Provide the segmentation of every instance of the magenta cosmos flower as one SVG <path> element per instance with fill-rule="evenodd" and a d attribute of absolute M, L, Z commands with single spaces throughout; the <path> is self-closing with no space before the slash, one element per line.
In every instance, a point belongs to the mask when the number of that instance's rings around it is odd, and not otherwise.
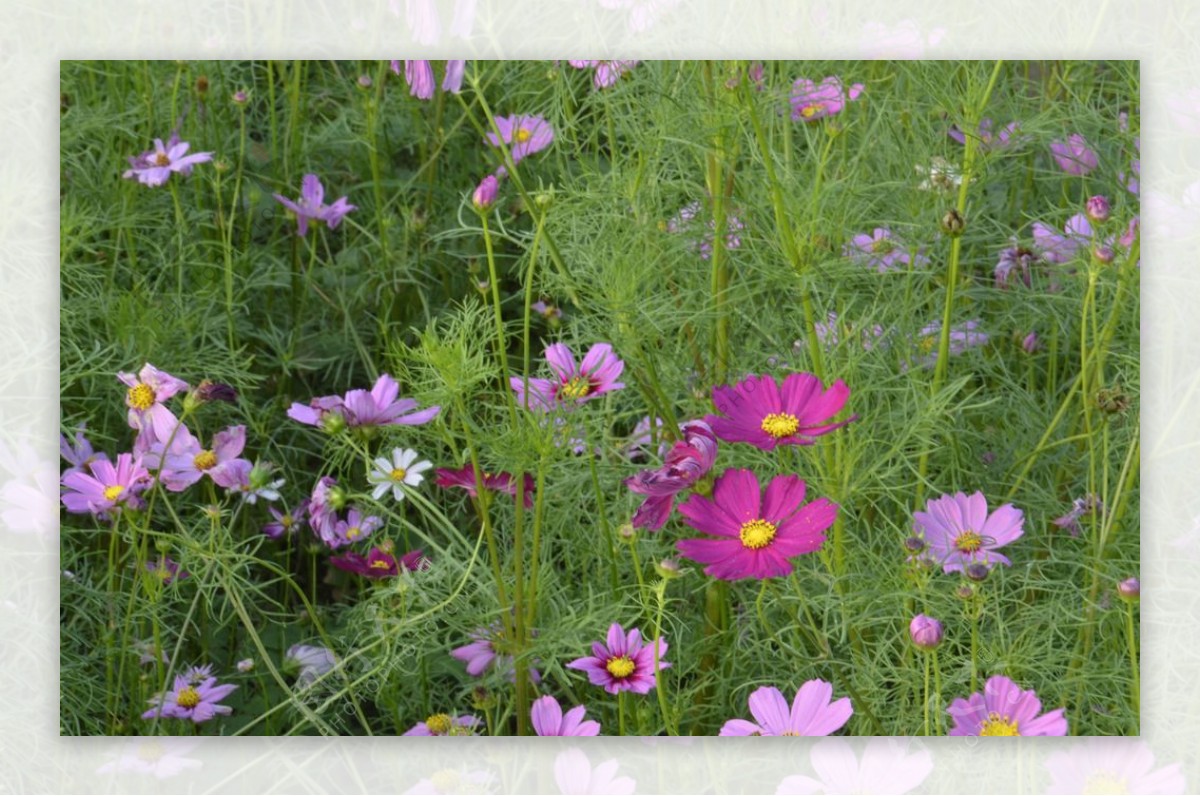
<path fill-rule="evenodd" d="M 595 88 L 600 89 L 614 85 L 625 74 L 637 66 L 639 60 L 568 60 L 569 65 L 577 69 L 593 69 L 593 80 Z"/>
<path fill-rule="evenodd" d="M 218 703 L 237 688 L 236 684 L 217 685 L 217 678 L 206 674 L 208 670 L 203 670 L 206 676 L 191 678 L 186 673 L 175 678 L 173 690 L 150 700 L 152 707 L 141 715 L 143 719 L 161 717 L 189 719 L 198 724 L 210 720 L 218 715 L 230 715 L 232 708 Z"/>
<path fill-rule="evenodd" d="M 678 552 L 690 559 L 707 565 L 704 571 L 707 575 L 726 580 L 750 578 L 761 579 L 789 574 L 793 568 L 788 559 L 819 549 L 824 542 L 825 532 L 834 522 L 838 506 L 823 497 L 801 507 L 806 493 L 806 483 L 796 475 L 783 475 L 773 478 L 763 497 L 755 473 L 744 468 L 725 471 L 715 482 L 712 499 L 694 493 L 678 508 L 687 524 L 697 530 L 721 538 L 680 540 L 676 545 Z"/>
<path fill-rule="evenodd" d="M 819 85 L 806 78 L 800 78 L 794 82 L 790 99 L 791 109 L 791 118 L 795 121 L 803 121 L 808 122 L 838 114 L 842 111 L 847 101 L 847 94 L 844 90 L 840 78 L 833 76 L 825 78 Z M 856 100 L 863 91 L 863 84 L 855 83 L 849 88 L 848 100 Z"/>
<path fill-rule="evenodd" d="M 953 719 L 956 725 L 949 732 L 949 736 L 1067 736 L 1068 724 L 1061 708 L 1039 716 L 1042 705 L 1035 692 L 1022 690 L 1009 678 L 997 674 L 987 680 L 982 694 L 974 693 L 967 699 L 957 698 L 946 711 Z"/>
<path fill-rule="evenodd" d="M 704 421 L 695 420 L 679 425 L 684 438 L 675 442 L 666 457 L 663 467 L 641 471 L 623 482 L 630 491 L 647 496 L 632 518 L 633 526 L 657 532 L 668 520 L 677 495 L 689 488 L 708 473 L 714 464 L 717 452 L 717 440 L 710 426 Z"/>
<path fill-rule="evenodd" d="M 331 205 L 324 205 L 324 189 L 319 178 L 314 174 L 306 174 L 302 180 L 301 196 L 297 201 L 293 201 L 279 194 L 273 194 L 274 198 L 296 216 L 299 236 L 305 236 L 310 222 L 327 224 L 330 229 L 336 229 L 343 217 L 358 207 L 348 203 L 347 196 L 340 197 Z"/>
<path fill-rule="evenodd" d="M 617 380 L 623 371 L 625 363 L 617 357 L 608 343 L 596 343 L 590 349 L 578 365 L 570 348 L 562 343 L 554 343 L 545 349 L 545 358 L 558 378 L 554 379 L 528 378 L 528 393 L 523 377 L 510 377 L 510 386 L 517 394 L 518 402 L 527 408 L 544 411 L 581 404 L 617 389 L 622 389 L 625 385 Z"/>
<path fill-rule="evenodd" d="M 610 695 L 623 691 L 632 691 L 639 694 L 646 694 L 656 685 L 655 656 L 657 651 L 658 671 L 672 666 L 663 659 L 668 649 L 667 642 L 660 638 L 644 645 L 639 630 L 635 628 L 626 633 L 620 624 L 613 623 L 607 633 L 607 644 L 596 642 L 592 646 L 593 655 L 580 658 L 568 663 L 566 667 L 586 672 L 592 684 L 602 686 Z"/>
<path fill-rule="evenodd" d="M 357 574 L 370 579 L 379 579 L 396 576 L 403 570 L 414 572 L 429 568 L 429 563 L 422 551 L 418 549 L 405 554 L 398 559 L 390 552 L 380 547 L 373 547 L 366 556 L 353 552 L 347 552 L 339 556 L 331 556 L 330 563 L 334 566 L 345 571 Z"/>
<path fill-rule="evenodd" d="M 217 485 L 227 489 L 239 484 L 243 466 L 247 472 L 252 466 L 248 460 L 239 458 L 245 446 L 245 425 L 234 426 L 214 435 L 211 449 L 205 449 L 184 425 L 180 424 L 168 449 L 164 442 L 156 442 L 143 459 L 146 466 L 157 473 L 160 480 L 169 491 L 180 492 L 194 484 L 207 474 Z"/>
<path fill-rule="evenodd" d="M 843 256 L 853 259 L 881 273 L 899 268 L 905 265 L 919 267 L 928 264 L 929 260 L 919 251 L 911 254 L 888 228 L 875 228 L 871 236 L 863 233 L 854 236 L 843 248 Z"/>
<path fill-rule="evenodd" d="M 436 470 L 436 484 L 443 488 L 462 488 L 473 498 L 478 497 L 477 488 L 473 465 L 469 464 L 457 469 L 440 468 Z M 516 481 L 510 473 L 493 473 L 481 472 L 481 479 L 484 489 L 499 492 L 515 497 L 517 492 Z M 524 504 L 527 509 L 533 508 L 535 484 L 533 477 L 527 472 L 524 477 Z"/>
<path fill-rule="evenodd" d="M 146 363 L 137 375 L 120 371 L 117 375 L 118 379 L 127 386 L 126 400 L 129 426 L 139 432 L 135 449 L 146 451 L 155 442 L 167 442 L 179 421 L 163 403 L 180 392 L 188 389 L 187 383 Z"/>
<path fill-rule="evenodd" d="M 106 459 L 92 461 L 89 466 L 90 474 L 78 471 L 65 474 L 62 479 L 64 491 L 60 499 L 70 513 L 90 513 L 100 516 L 122 507 L 140 508 L 144 505 L 138 494 L 150 484 L 150 474 L 129 452 L 118 455 L 116 465 Z"/>
<path fill-rule="evenodd" d="M 451 651 L 450 656 L 466 664 L 467 675 L 480 678 L 488 669 L 493 667 L 504 675 L 510 682 L 515 682 L 515 670 L 512 655 L 502 651 L 508 647 L 502 626 L 499 620 L 469 633 L 472 642 Z M 541 682 L 541 676 L 537 670 L 531 666 L 528 670 L 530 681 L 536 684 Z"/>
<path fill-rule="evenodd" d="M 500 147 L 502 142 L 508 147 L 514 164 L 531 154 L 539 152 L 547 148 L 554 141 L 554 132 L 552 127 L 543 117 L 534 115 L 517 115 L 495 118 L 496 132 L 488 132 L 485 139 L 488 144 L 494 147 Z"/>
<path fill-rule="evenodd" d="M 582 705 L 573 708 L 564 714 L 558 702 L 554 697 L 547 695 L 534 701 L 531 711 L 531 719 L 536 736 L 598 736 L 600 731 L 600 724 L 594 720 L 583 721 L 587 708 Z"/>
<path fill-rule="evenodd" d="M 826 390 L 816 376 L 808 373 L 792 373 L 787 376 L 780 388 L 772 375 L 750 376 L 734 386 L 720 386 L 713 389 L 713 402 L 718 412 L 726 416 L 708 415 L 705 419 L 719 439 L 728 442 L 746 442 L 764 450 L 772 450 L 778 445 L 812 445 L 816 437 L 838 429 L 857 419 L 857 415 L 840 422 L 830 424 L 826 422 L 843 409 L 851 391 L 840 379 Z"/>
<path fill-rule="evenodd" d="M 419 722 L 409 730 L 402 734 L 406 736 L 457 736 L 474 735 L 473 729 L 480 724 L 480 720 L 473 715 L 453 716 L 441 713 L 431 715 L 424 722 Z"/>
<path fill-rule="evenodd" d="M 1055 160 L 1061 169 L 1068 174 L 1076 176 L 1084 176 L 1091 173 L 1098 166 L 1098 156 L 1083 136 L 1077 133 L 1073 133 L 1064 141 L 1055 141 L 1050 144 L 1050 150 Z"/>
<path fill-rule="evenodd" d="M 916 511 L 913 515 L 916 533 L 925 540 L 927 547 L 922 556 L 942 565 L 944 572 L 963 571 L 966 565 L 980 561 L 990 569 L 997 563 L 1011 565 L 1010 559 L 995 551 L 1023 536 L 1023 512 L 1009 504 L 1004 504 L 989 514 L 986 499 L 982 492 L 978 491 L 969 496 L 961 492 L 928 500 L 926 512 Z"/>
<path fill-rule="evenodd" d="M 212 152 L 206 152 L 187 155 L 190 143 L 180 141 L 177 134 L 173 134 L 165 146 L 161 139 L 154 139 L 154 149 L 128 159 L 131 168 L 124 172 L 122 176 L 127 179 L 136 178 L 139 183 L 153 188 L 165 184 L 173 172 L 188 177 L 196 164 L 212 161 Z"/>
<path fill-rule="evenodd" d="M 775 687 L 762 687 L 753 692 L 748 700 L 751 713 L 758 723 L 737 719 L 728 720 L 719 732 L 719 736 L 827 736 L 841 728 L 854 712 L 848 696 L 831 702 L 833 689 L 831 684 L 818 679 L 808 681 L 801 686 L 790 706 L 781 692 Z"/>
<path fill-rule="evenodd" d="M 412 399 L 399 399 L 399 384 L 386 372 L 378 378 L 370 391 L 359 389 L 350 390 L 343 396 L 325 396 L 312 399 L 308 405 L 294 402 L 287 412 L 289 418 L 308 425 L 321 426 L 331 413 L 340 415 L 349 427 L 396 425 L 422 425 L 434 419 L 440 412 L 439 405 L 416 411 L 418 403 Z"/>

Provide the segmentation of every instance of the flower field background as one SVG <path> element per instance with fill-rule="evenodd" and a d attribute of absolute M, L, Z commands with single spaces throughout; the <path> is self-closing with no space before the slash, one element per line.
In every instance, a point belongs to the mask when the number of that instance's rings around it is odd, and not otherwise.
<path fill-rule="evenodd" d="M 1135 62 L 162 62 L 63 62 L 61 108 L 61 375 L 63 442 L 61 730 L 64 734 L 1136 735 L 1138 731 L 1138 74 Z"/>

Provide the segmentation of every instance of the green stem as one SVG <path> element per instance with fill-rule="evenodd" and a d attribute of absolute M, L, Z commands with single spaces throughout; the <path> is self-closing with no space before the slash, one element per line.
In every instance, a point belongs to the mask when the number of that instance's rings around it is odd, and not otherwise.
<path fill-rule="evenodd" d="M 1132 601 L 1126 601 L 1126 622 L 1125 622 L 1131 673 L 1130 696 L 1132 712 L 1134 716 L 1140 716 L 1140 682 L 1139 661 L 1135 628 L 1133 605 Z"/>

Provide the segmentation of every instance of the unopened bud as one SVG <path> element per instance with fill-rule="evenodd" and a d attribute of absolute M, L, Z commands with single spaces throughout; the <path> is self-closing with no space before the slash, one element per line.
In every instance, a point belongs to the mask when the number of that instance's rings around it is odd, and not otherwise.
<path fill-rule="evenodd" d="M 1086 205 L 1086 213 L 1089 219 L 1095 222 L 1105 222 L 1110 216 L 1111 209 L 1109 201 L 1105 196 L 1099 195 L 1088 198 Z"/>
<path fill-rule="evenodd" d="M 209 89 L 209 81 L 207 77 L 201 74 L 197 79 L 195 85 L 196 92 L 201 95 L 202 99 L 205 94 L 206 95 Z"/>
<path fill-rule="evenodd" d="M 904 543 L 905 549 L 914 554 L 924 551 L 926 549 L 927 545 L 924 539 L 918 536 L 911 536 L 905 539 Z"/>
<path fill-rule="evenodd" d="M 472 194 L 472 202 L 476 210 L 480 212 L 485 212 L 491 209 L 495 203 L 498 195 L 499 185 L 497 178 L 493 175 L 488 175 L 481 181 Z"/>
<path fill-rule="evenodd" d="M 637 538 L 637 532 L 634 526 L 630 523 L 623 523 L 617 530 L 618 535 L 623 541 L 632 542 Z"/>
<path fill-rule="evenodd" d="M 673 579 L 681 576 L 682 572 L 678 559 L 669 557 L 663 559 L 655 564 L 655 569 L 658 575 L 665 580 Z"/>
<path fill-rule="evenodd" d="M 232 97 L 232 102 L 237 105 L 245 105 L 248 101 L 248 93 L 244 90 L 237 90 Z"/>
<path fill-rule="evenodd" d="M 955 209 L 949 209 L 943 216 L 940 223 L 941 230 L 947 235 L 952 238 L 959 237 L 965 228 L 965 218 Z"/>
<path fill-rule="evenodd" d="M 1022 347 L 1025 352 L 1029 354 L 1034 354 L 1038 347 L 1038 337 L 1036 332 L 1031 332 L 1022 340 Z"/>
<path fill-rule="evenodd" d="M 942 623 L 936 619 L 925 615 L 919 614 L 912 619 L 909 626 L 910 638 L 917 647 L 924 650 L 931 650 L 935 648 L 941 643 L 944 633 L 944 629 Z"/>
<path fill-rule="evenodd" d="M 986 580 L 989 574 L 990 570 L 988 566 L 981 562 L 972 562 L 966 566 L 964 571 L 967 578 L 973 581 L 980 582 Z"/>
<path fill-rule="evenodd" d="M 1131 578 L 1119 582 L 1117 589 L 1119 597 L 1124 600 L 1131 602 L 1136 601 L 1140 599 L 1140 582 L 1138 578 Z"/>

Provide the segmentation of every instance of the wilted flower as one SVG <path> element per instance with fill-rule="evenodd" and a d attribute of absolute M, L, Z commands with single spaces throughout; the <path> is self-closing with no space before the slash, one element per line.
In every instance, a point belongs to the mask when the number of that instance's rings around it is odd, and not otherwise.
<path fill-rule="evenodd" d="M 172 173 L 188 176 L 196 164 L 212 161 L 212 152 L 206 152 L 187 155 L 190 144 L 179 140 L 178 134 L 173 134 L 165 146 L 161 139 L 154 139 L 154 149 L 128 159 L 131 168 L 123 173 L 123 178 L 129 179 L 136 178 L 139 183 L 152 187 L 160 186 L 166 183 Z"/>
<path fill-rule="evenodd" d="M 625 486 L 635 493 L 645 495 L 645 499 L 632 518 L 632 525 L 654 531 L 661 529 L 669 517 L 676 496 L 693 485 L 711 470 L 717 454 L 717 441 L 709 424 L 703 421 L 696 420 L 681 424 L 680 428 L 683 438 L 673 444 L 662 467 L 642 471 L 624 481 Z"/>
<path fill-rule="evenodd" d="M 959 168 L 940 156 L 934 156 L 931 160 L 929 166 L 915 165 L 914 169 L 918 175 L 922 175 L 924 179 L 917 186 L 919 190 L 949 192 L 956 189 L 962 184 L 962 174 Z"/>
<path fill-rule="evenodd" d="M 1072 537 L 1077 537 L 1081 531 L 1079 519 L 1096 511 L 1103 515 L 1104 506 L 1098 495 L 1090 493 L 1082 497 L 1073 500 L 1071 510 L 1066 514 L 1053 520 L 1052 523 L 1056 526 L 1067 530 Z"/>
<path fill-rule="evenodd" d="M 1085 138 L 1077 133 L 1073 133 L 1064 141 L 1053 141 L 1050 146 L 1051 153 L 1061 169 L 1068 174 L 1076 176 L 1083 176 L 1091 173 L 1098 166 L 1098 158 L 1096 153 L 1089 145 Z"/>
<path fill-rule="evenodd" d="M 1010 283 L 1018 280 L 1028 287 L 1032 287 L 1032 273 L 1035 266 L 1042 264 L 1042 257 L 1035 251 L 1018 246 L 1014 241 L 1012 246 L 1001 251 L 999 260 L 994 270 L 995 287 L 1001 289 L 1007 289 Z"/>
<path fill-rule="evenodd" d="M 254 661 L 251 657 L 237 661 L 236 668 L 239 673 L 248 673 L 254 669 Z"/>
<path fill-rule="evenodd" d="M 335 229 L 346 215 L 358 207 L 349 204 L 345 196 L 339 198 L 331 206 L 323 203 L 324 189 L 319 178 L 314 174 L 306 174 L 302 180 L 302 190 L 300 199 L 293 201 L 279 194 L 273 194 L 274 198 L 295 215 L 298 223 L 298 235 L 305 236 L 310 222 L 327 224 L 330 229 Z"/>
<path fill-rule="evenodd" d="M 702 209 L 700 201 L 694 201 L 681 209 L 666 225 L 666 231 L 673 233 L 689 232 L 697 225 L 696 220 Z M 728 251 L 740 248 L 741 242 L 740 232 L 744 230 L 744 224 L 734 212 L 728 212 L 725 218 L 724 248 Z M 711 258 L 715 237 L 716 219 L 709 219 L 707 223 L 707 231 L 692 243 L 692 247 L 699 253 L 701 258 L 706 260 Z"/>

